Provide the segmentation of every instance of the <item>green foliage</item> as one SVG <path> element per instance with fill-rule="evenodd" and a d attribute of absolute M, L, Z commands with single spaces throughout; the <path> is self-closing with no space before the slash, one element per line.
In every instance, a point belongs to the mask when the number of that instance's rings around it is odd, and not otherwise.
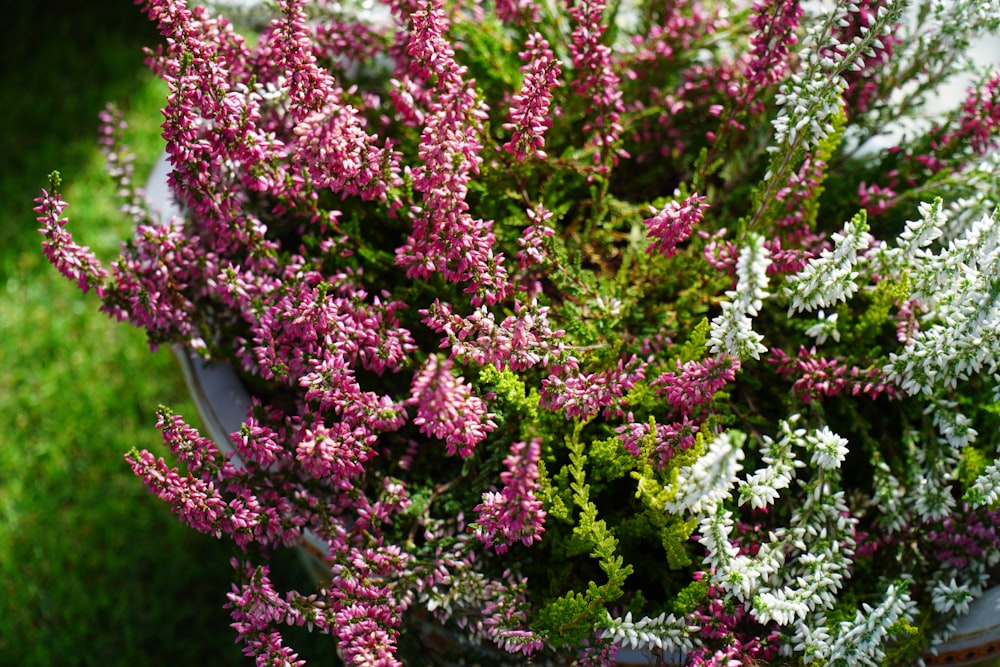
<path fill-rule="evenodd" d="M 677 594 L 672 602 L 672 612 L 679 615 L 693 612 L 708 599 L 710 585 L 708 579 L 703 579 L 700 581 L 692 581 L 680 591 Z"/>
<path fill-rule="evenodd" d="M 700 360 L 704 357 L 711 326 L 708 318 L 702 318 L 692 330 L 688 337 L 687 341 L 680 347 L 678 354 L 678 360 L 682 365 L 687 362 Z"/>
<path fill-rule="evenodd" d="M 963 489 L 969 489 L 975 482 L 977 478 L 984 473 L 986 469 L 993 461 L 982 449 L 970 445 L 963 448 L 961 452 L 961 459 L 958 470 L 958 480 Z"/>
<path fill-rule="evenodd" d="M 604 584 L 589 582 L 584 593 L 571 591 L 548 603 L 538 614 L 538 624 L 556 645 L 567 644 L 577 645 L 590 636 L 596 623 L 604 614 L 606 605 L 623 596 L 625 580 L 633 573 L 633 565 L 625 564 L 618 550 L 619 541 L 605 521 L 597 517 L 597 507 L 591 499 L 591 488 L 586 479 L 587 455 L 580 437 L 584 423 L 577 420 L 571 435 L 566 437 L 566 445 L 569 452 L 569 464 L 564 467 L 557 479 L 567 482 L 573 505 L 580 512 L 566 551 L 570 555 L 584 553 L 595 559 L 607 578 Z"/>
<path fill-rule="evenodd" d="M 904 274 L 900 279 L 885 278 L 876 283 L 873 290 L 870 294 L 870 301 L 867 308 L 856 318 L 856 323 L 850 331 L 848 341 L 864 341 L 870 345 L 874 338 L 883 331 L 886 324 L 890 322 L 890 313 L 893 308 L 908 298 L 910 290 L 908 274 Z M 879 354 L 876 347 L 870 354 L 875 357 Z M 850 322 L 849 315 L 842 319 Z"/>

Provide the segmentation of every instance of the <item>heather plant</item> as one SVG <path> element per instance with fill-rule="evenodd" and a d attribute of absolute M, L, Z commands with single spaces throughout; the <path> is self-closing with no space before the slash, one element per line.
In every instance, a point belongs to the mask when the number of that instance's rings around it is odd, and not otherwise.
<path fill-rule="evenodd" d="M 996 404 L 1000 388 L 1000 237 L 995 202 L 1000 111 L 999 73 L 979 70 L 962 56 L 973 37 L 1000 28 L 1000 6 L 983 0 L 926 1 L 912 21 L 898 0 L 808 4 L 785 0 L 576 3 L 407 1 L 376 7 L 284 0 L 269 4 L 274 17 L 242 33 L 221 14 L 177 0 L 139 0 L 165 39 L 147 58 L 171 89 L 162 113 L 170 187 L 183 216 L 157 220 L 138 190 L 116 111 L 107 110 L 102 140 L 135 235 L 107 267 L 68 233 L 57 174 L 37 202 L 46 254 L 62 273 L 99 298 L 106 313 L 147 331 L 151 345 L 171 344 L 239 370 L 254 402 L 229 443 L 214 443 L 164 407 L 157 424 L 182 470 L 143 450 L 127 454 L 134 472 L 193 529 L 231 539 L 241 550 L 228 605 L 239 640 L 260 665 L 301 663 L 280 628 L 299 624 L 332 636 L 348 665 L 397 665 L 429 621 L 450 629 L 472 650 L 487 644 L 512 661 L 558 659 L 567 664 L 613 664 L 619 646 L 682 655 L 690 665 L 720 665 L 749 660 L 838 665 L 905 663 L 946 640 L 972 601 L 997 582 L 1000 466 Z M 279 591 L 271 581 L 269 555 L 307 543 L 325 570 L 314 591 Z M 962 104 L 938 119 L 922 115 L 927 97 L 963 70 L 976 79 Z M 899 144 L 879 152 L 870 143 L 895 126 L 908 128 Z"/>

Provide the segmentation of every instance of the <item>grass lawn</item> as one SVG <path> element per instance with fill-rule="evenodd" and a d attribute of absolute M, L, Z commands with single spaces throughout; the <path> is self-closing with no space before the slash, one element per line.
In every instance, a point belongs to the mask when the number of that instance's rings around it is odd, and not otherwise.
<path fill-rule="evenodd" d="M 6 30 L 0 45 L 0 100 L 4 121 L 0 129 L 0 151 L 6 164 L 0 175 L 0 578 L 0 666 L 37 667 L 55 666 L 246 665 L 222 605 L 229 588 L 231 547 L 180 525 L 166 507 L 148 494 L 122 458 L 132 446 L 162 452 L 153 411 L 160 402 L 193 419 L 195 414 L 169 350 L 150 355 L 143 333 L 100 315 L 94 295 L 83 296 L 43 260 L 32 201 L 51 170 L 60 170 L 71 229 L 105 261 L 113 256 L 129 225 L 117 214 L 96 142 L 97 115 L 107 101 L 116 100 L 134 125 L 132 147 L 139 153 L 141 178 L 159 151 L 159 109 L 164 88 L 146 72 L 140 47 L 156 42 L 155 32 L 130 0 L 57 1 L 21 4 L 5 14 Z"/>

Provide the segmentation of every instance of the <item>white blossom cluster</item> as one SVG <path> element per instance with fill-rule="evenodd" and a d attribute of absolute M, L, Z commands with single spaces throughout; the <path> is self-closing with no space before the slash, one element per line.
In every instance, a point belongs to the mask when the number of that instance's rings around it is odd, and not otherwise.
<path fill-rule="evenodd" d="M 884 370 L 888 376 L 910 394 L 931 394 L 938 388 L 952 388 L 974 374 L 994 373 L 1000 363 L 1000 215 L 996 213 L 979 220 L 937 254 L 928 251 L 912 254 L 913 262 L 897 268 L 910 276 L 913 297 L 929 309 L 924 318 L 928 325 L 918 330 L 901 352 L 892 354 Z M 882 253 L 881 263 L 889 263 L 905 252 L 901 253 Z M 937 218 L 938 204 L 924 218 Z"/>
<path fill-rule="evenodd" d="M 795 457 L 794 449 L 799 448 L 810 454 L 815 473 L 811 479 L 800 483 L 806 496 L 793 513 L 788 526 L 773 530 L 753 556 L 741 553 L 732 541 L 733 515 L 721 501 L 700 503 L 700 541 L 706 552 L 705 560 L 713 584 L 747 605 L 748 609 L 760 623 L 775 622 L 786 627 L 801 622 L 815 612 L 832 608 L 851 566 L 854 547 L 853 532 L 856 519 L 850 517 L 842 491 L 836 491 L 834 482 L 839 478 L 839 468 L 847 452 L 846 441 L 825 428 L 809 431 L 794 426 L 800 417 L 796 415 L 780 424 L 781 437 L 777 441 L 766 437 L 761 449 L 764 466 L 738 483 L 739 502 L 762 508 L 772 504 L 778 497 L 780 489 L 788 488 L 798 469 L 806 465 Z M 700 483 L 688 472 L 688 482 Z M 737 439 L 741 444 L 746 436 Z"/>
<path fill-rule="evenodd" d="M 863 211 L 846 223 L 842 232 L 833 234 L 834 250 L 824 250 L 818 257 L 812 258 L 800 272 L 791 276 L 786 280 L 784 293 L 791 301 L 789 316 L 798 311 L 808 311 L 829 306 L 849 298 L 858 290 L 857 279 L 859 275 L 857 268 L 859 257 L 873 242 L 865 215 Z"/>
<path fill-rule="evenodd" d="M 616 644 L 635 649 L 656 649 L 660 651 L 689 651 L 695 647 L 691 635 L 700 631 L 700 626 L 688 624 L 684 618 L 678 618 L 673 614 L 668 615 L 662 614 L 655 617 L 644 617 L 637 621 L 633 621 L 631 612 L 627 612 L 624 618 L 608 616 L 606 620 L 606 627 L 602 634 L 602 639 L 610 639 Z"/>
<path fill-rule="evenodd" d="M 979 507 L 993 505 L 1000 501 L 1000 458 L 988 466 L 977 478 L 974 483 L 966 492 L 964 499 L 974 507 Z"/>
<path fill-rule="evenodd" d="M 834 132 L 833 119 L 840 114 L 843 104 L 842 97 L 847 85 L 843 75 L 849 70 L 860 71 L 864 55 L 874 55 L 874 50 L 883 48 L 882 37 L 890 34 L 901 18 L 905 4 L 904 0 L 892 0 L 879 7 L 870 25 L 863 25 L 858 36 L 848 43 L 838 42 L 835 29 L 850 16 L 861 10 L 854 2 L 838 2 L 837 7 L 809 29 L 801 42 L 799 57 L 804 65 L 804 70 L 789 77 L 775 99 L 781 110 L 772 123 L 776 134 L 767 151 L 789 156 L 799 151 L 811 151 Z"/>
<path fill-rule="evenodd" d="M 737 281 L 736 288 L 725 293 L 729 300 L 721 303 L 722 313 L 712 320 L 707 344 L 713 354 L 724 354 L 732 358 L 742 360 L 750 358 L 759 359 L 760 354 L 768 350 L 762 343 L 763 336 L 752 329 L 752 317 L 757 315 L 768 293 L 766 289 L 768 282 L 767 269 L 770 264 L 770 254 L 765 246 L 763 237 L 757 234 L 749 234 L 746 245 L 741 249 L 736 269 Z"/>
<path fill-rule="evenodd" d="M 817 344 L 822 345 L 828 338 L 832 338 L 835 342 L 839 342 L 841 338 L 837 323 L 838 317 L 838 313 L 832 313 L 828 317 L 822 309 L 817 314 L 817 322 L 806 330 L 805 334 L 815 339 Z"/>
<path fill-rule="evenodd" d="M 811 657 L 825 659 L 827 667 L 857 667 L 861 665 L 876 667 L 882 664 L 885 653 L 886 640 L 891 627 L 901 620 L 912 621 L 916 614 L 916 605 L 911 599 L 905 584 L 889 584 L 882 603 L 876 607 L 866 604 L 857 612 L 853 622 L 841 621 L 835 636 L 830 637 L 824 642 L 815 642 L 817 636 L 813 636 L 813 651 L 808 652 Z"/>
<path fill-rule="evenodd" d="M 741 461 L 744 457 L 743 446 L 747 435 L 737 431 L 728 431 L 713 439 L 707 446 L 707 452 L 690 466 L 684 466 L 679 469 L 675 486 L 677 493 L 665 506 L 666 511 L 675 514 L 691 513 L 700 514 L 729 497 L 731 487 L 736 483 L 737 475 L 742 469 Z"/>
<path fill-rule="evenodd" d="M 805 464 L 796 458 L 791 446 L 805 436 L 805 429 L 792 429 L 793 425 L 798 421 L 798 415 L 782 422 L 779 427 L 783 436 L 777 441 L 765 435 L 759 450 L 762 461 L 766 467 L 760 469 L 739 482 L 739 505 L 749 503 L 753 509 L 762 509 L 772 504 L 778 499 L 780 490 L 788 488 L 795 475 L 796 468 L 803 468 Z"/>

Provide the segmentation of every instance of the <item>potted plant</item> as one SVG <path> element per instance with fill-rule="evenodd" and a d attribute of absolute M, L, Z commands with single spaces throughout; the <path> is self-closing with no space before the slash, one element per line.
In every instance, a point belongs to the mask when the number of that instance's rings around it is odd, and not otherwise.
<path fill-rule="evenodd" d="M 171 89 L 163 111 L 169 188 L 180 215 L 158 217 L 136 188 L 117 113 L 106 113 L 103 141 L 136 233 L 108 268 L 67 232 L 57 174 L 37 202 L 47 256 L 65 275 L 98 295 L 107 314 L 147 330 L 151 345 L 177 345 L 202 364 L 226 364 L 252 397 L 239 425 L 217 443 L 165 408 L 158 415 L 165 443 L 187 469 L 173 469 L 147 450 L 126 455 L 135 473 L 191 527 L 232 540 L 242 549 L 228 603 L 239 639 L 260 664 L 298 664 L 279 631 L 290 623 L 332 635 L 347 665 L 400 665 L 430 620 L 471 652 L 491 648 L 512 663 L 614 664 L 620 648 L 694 664 L 907 664 L 943 646 L 976 599 L 997 582 L 1000 541 L 997 387 L 1000 382 L 1000 229 L 996 216 L 1000 72 L 979 71 L 962 57 L 971 39 L 1000 25 L 996 6 L 969 0 L 922 2 L 909 17 L 899 0 L 801 4 L 797 0 L 555 3 L 410 0 L 378 8 L 289 0 L 268 3 L 274 15 L 244 36 L 220 14 L 176 0 L 139 0 L 165 39 L 147 58 Z M 322 565 L 316 591 L 275 590 L 267 562 L 276 549 L 309 544 Z M 974 77 L 965 99 L 939 117 L 925 115 L 926 103 L 960 71 Z M 892 129 L 900 135 L 890 148 L 872 148 Z"/>

